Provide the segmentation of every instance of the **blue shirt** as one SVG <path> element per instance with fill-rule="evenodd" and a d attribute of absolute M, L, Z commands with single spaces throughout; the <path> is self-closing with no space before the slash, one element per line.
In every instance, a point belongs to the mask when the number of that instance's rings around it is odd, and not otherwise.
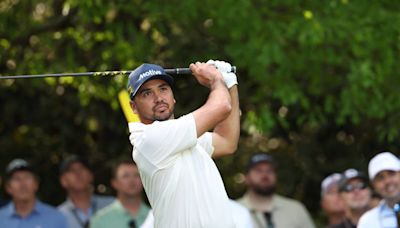
<path fill-rule="evenodd" d="M 16 213 L 14 203 L 12 202 L 0 209 L 0 226 L 10 228 L 67 228 L 67 222 L 64 216 L 54 208 L 37 200 L 33 209 L 31 213 L 27 217 L 22 217 Z"/>
<path fill-rule="evenodd" d="M 115 199 L 114 197 L 104 196 L 92 195 L 91 200 L 91 206 L 89 209 L 88 213 L 83 212 L 82 210 L 76 207 L 70 199 L 67 199 L 65 202 L 58 206 L 58 210 L 65 216 L 68 222 L 68 227 L 71 228 L 84 228 L 88 223 L 90 218 L 99 210 L 107 206 L 112 203 Z"/>

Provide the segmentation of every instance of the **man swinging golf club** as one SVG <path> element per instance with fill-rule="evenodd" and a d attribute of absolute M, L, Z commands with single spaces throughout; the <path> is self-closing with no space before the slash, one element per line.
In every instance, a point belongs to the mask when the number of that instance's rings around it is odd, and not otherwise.
<path fill-rule="evenodd" d="M 171 87 L 174 81 L 160 66 L 151 64 L 143 64 L 132 72 L 129 77 L 128 88 L 130 95 L 132 109 L 139 117 L 141 123 L 129 123 L 130 139 L 133 146 L 132 156 L 139 168 L 143 184 L 155 217 L 155 227 L 194 228 L 192 227 L 217 228 L 236 227 L 233 219 L 227 194 L 219 172 L 211 157 L 216 157 L 231 154 L 236 150 L 239 137 L 240 126 L 239 107 L 236 74 L 230 73 L 231 65 L 227 62 L 210 60 L 206 63 L 197 62 L 190 64 L 190 68 L 197 81 L 202 85 L 210 89 L 209 96 L 205 104 L 196 110 L 175 120 L 173 112 L 176 103 Z"/>

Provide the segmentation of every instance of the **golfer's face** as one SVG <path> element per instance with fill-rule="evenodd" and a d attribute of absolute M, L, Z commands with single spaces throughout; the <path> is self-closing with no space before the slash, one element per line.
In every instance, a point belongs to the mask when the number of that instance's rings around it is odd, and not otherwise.
<path fill-rule="evenodd" d="M 134 99 L 132 103 L 132 107 L 134 111 L 138 114 L 142 122 L 146 124 L 152 123 L 152 122 L 157 120 L 160 121 L 171 119 L 173 116 L 173 111 L 176 100 L 175 102 L 171 88 L 168 83 L 163 80 L 159 79 L 155 79 L 146 82 L 141 86 Z"/>

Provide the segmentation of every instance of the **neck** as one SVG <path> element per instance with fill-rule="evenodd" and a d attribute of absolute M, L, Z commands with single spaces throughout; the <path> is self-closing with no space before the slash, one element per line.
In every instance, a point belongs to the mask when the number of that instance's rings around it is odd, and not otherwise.
<path fill-rule="evenodd" d="M 399 197 L 387 199 L 386 200 L 387 203 L 390 208 L 393 208 L 395 204 L 399 203 L 400 201 L 400 195 Z"/>
<path fill-rule="evenodd" d="M 345 217 L 345 213 L 343 212 L 338 212 L 336 213 L 329 213 L 331 214 L 327 215 L 328 223 L 330 225 L 338 224 L 342 222 Z"/>
<path fill-rule="evenodd" d="M 118 194 L 117 199 L 118 197 L 118 199 L 126 210 L 129 211 L 130 214 L 134 216 L 136 215 L 140 207 L 141 203 L 141 197 L 136 195 L 134 196 L 123 194 Z"/>
<path fill-rule="evenodd" d="M 91 191 L 70 191 L 68 194 L 68 196 L 73 203 L 75 207 L 79 208 L 80 209 L 84 212 L 89 212 L 89 208 L 91 207 L 91 198 L 92 194 Z"/>
<path fill-rule="evenodd" d="M 352 224 L 358 224 L 358 222 L 361 216 L 370 208 L 367 207 L 363 207 L 365 208 L 355 209 L 351 209 L 346 211 L 346 217 L 350 220 Z"/>
<path fill-rule="evenodd" d="M 28 216 L 33 211 L 35 204 L 36 200 L 37 199 L 33 198 L 32 199 L 20 201 L 14 201 L 15 209 L 16 212 L 19 216 L 24 217 Z"/>
<path fill-rule="evenodd" d="M 251 190 L 250 190 L 246 193 L 247 195 L 251 205 L 253 210 L 265 212 L 266 211 L 271 211 L 272 203 L 272 199 L 273 195 L 267 196 L 261 195 Z"/>

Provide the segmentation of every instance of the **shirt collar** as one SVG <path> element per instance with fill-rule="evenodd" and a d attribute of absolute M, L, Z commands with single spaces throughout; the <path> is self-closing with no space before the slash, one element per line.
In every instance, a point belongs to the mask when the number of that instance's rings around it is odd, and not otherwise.
<path fill-rule="evenodd" d="M 133 217 L 132 216 L 128 210 L 124 207 L 119 199 L 117 199 L 112 203 L 112 207 L 117 210 L 122 211 L 131 217 Z M 135 217 L 147 216 L 148 211 L 146 206 L 144 202 L 142 201 L 141 200 L 140 205 L 138 211 Z"/>
<path fill-rule="evenodd" d="M 123 206 L 119 199 L 116 199 L 112 204 L 112 206 L 115 210 L 122 211 L 128 214 L 129 214 L 129 213 Z"/>
<path fill-rule="evenodd" d="M 271 198 L 271 203 L 269 207 L 269 211 L 273 211 L 277 209 L 278 207 L 278 203 L 276 203 L 280 200 L 279 197 L 278 198 L 276 194 L 275 194 L 273 194 Z M 246 205 L 253 210 L 255 209 L 253 208 L 252 207 L 252 206 L 250 202 L 250 198 L 249 193 L 245 193 L 243 197 L 245 205 Z"/>
<path fill-rule="evenodd" d="M 16 216 L 20 217 L 19 216 L 16 211 L 14 202 L 12 201 L 6 206 L 7 208 L 7 214 L 11 217 Z M 35 202 L 34 207 L 32 211 L 28 216 L 32 215 L 33 214 L 38 214 L 42 211 L 43 205 L 40 201 L 36 199 Z"/>
<path fill-rule="evenodd" d="M 69 208 L 74 210 L 77 209 L 76 207 L 70 198 L 68 197 L 65 202 L 65 203 Z M 90 198 L 90 200 L 91 208 L 95 207 L 96 203 L 96 200 L 94 195 L 93 194 Z"/>
<path fill-rule="evenodd" d="M 389 206 L 385 200 L 381 200 L 381 201 L 378 206 L 379 207 L 379 211 L 382 212 L 389 212 L 387 211 L 393 212 L 393 209 L 390 207 Z"/>

